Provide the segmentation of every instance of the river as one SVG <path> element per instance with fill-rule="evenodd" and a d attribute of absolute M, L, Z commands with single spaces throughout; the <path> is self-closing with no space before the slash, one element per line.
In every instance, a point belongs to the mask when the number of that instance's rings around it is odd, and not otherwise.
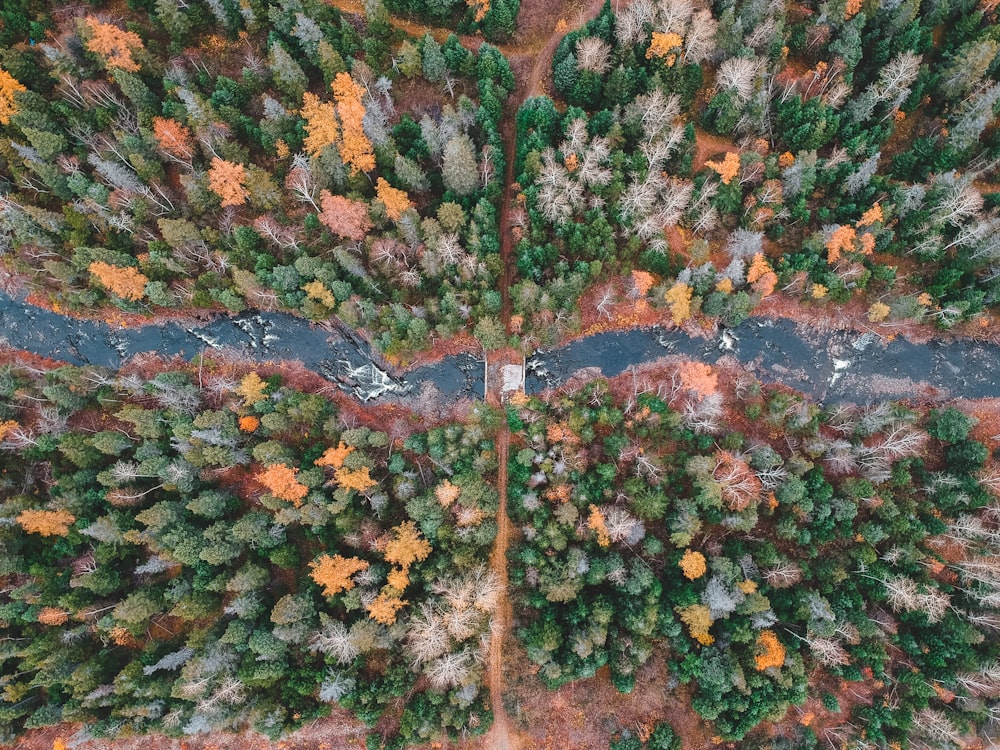
<path fill-rule="evenodd" d="M 1000 346 L 963 339 L 916 344 L 899 337 L 887 342 L 873 333 L 818 332 L 784 320 L 753 318 L 711 339 L 694 338 L 680 331 L 657 327 L 603 333 L 579 339 L 558 349 L 536 352 L 527 362 L 526 390 L 534 392 L 558 385 L 580 369 L 597 368 L 608 377 L 673 354 L 711 363 L 735 360 L 748 366 L 762 382 L 785 384 L 822 402 L 859 401 L 920 395 L 975 398 L 1000 396 Z M 482 396 L 483 362 L 465 353 L 401 374 L 391 371 L 361 338 L 341 326 L 319 325 L 286 313 L 258 312 L 216 317 L 200 325 L 167 321 L 138 327 L 118 328 L 102 322 L 69 318 L 0 294 L 0 338 L 11 347 L 77 365 L 90 364 L 117 369 L 136 354 L 153 351 L 165 357 L 190 358 L 209 350 L 258 361 L 297 360 L 363 400 L 406 397 L 431 384 L 447 399 Z"/>

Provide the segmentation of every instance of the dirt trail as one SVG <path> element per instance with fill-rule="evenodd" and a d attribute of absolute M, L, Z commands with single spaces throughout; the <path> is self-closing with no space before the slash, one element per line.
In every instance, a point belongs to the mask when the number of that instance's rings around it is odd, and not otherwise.
<path fill-rule="evenodd" d="M 505 420 L 497 441 L 499 506 L 497 513 L 497 534 L 490 564 L 500 582 L 500 605 L 493 625 L 488 660 L 487 682 L 490 692 L 494 722 L 485 739 L 485 750 L 517 750 L 521 745 L 516 729 L 512 729 L 504 704 L 504 640 L 511 626 L 513 609 L 508 590 L 509 583 L 507 553 L 509 547 L 512 525 L 507 512 L 507 468 L 510 432 Z M 516 118 L 507 116 L 500 127 L 505 147 L 506 165 L 500 217 L 501 251 L 504 273 L 501 281 L 502 319 L 509 334 L 512 311 L 510 289 L 515 270 L 514 245 L 510 216 L 514 198 L 516 143 Z M 524 69 L 534 55 L 534 63 L 528 76 L 519 81 L 506 109 L 515 114 L 527 98 L 540 94 L 540 85 L 546 72 L 550 69 L 553 54 L 568 29 L 560 30 L 552 23 L 550 36 L 540 49 L 534 49 L 534 44 L 511 53 L 504 51 L 516 73 Z M 603 0 L 592 0 L 585 9 L 576 9 L 581 19 L 576 25 L 581 25 L 598 13 L 603 5 Z M 542 15 L 522 2 L 521 17 L 536 19 L 541 23 L 550 22 L 552 7 L 547 5 L 548 13 Z M 537 38 L 540 28 L 527 29 L 519 28 L 518 36 L 525 39 Z M 499 405 L 501 393 L 490 393 L 490 401 Z M 546 0 L 533 0 L 532 6 Z"/>
<path fill-rule="evenodd" d="M 489 750 L 515 750 L 518 746 L 516 732 L 512 732 L 503 702 L 504 680 L 504 662 L 503 641 L 511 625 L 513 608 L 507 589 L 509 580 L 508 574 L 507 557 L 512 525 L 507 512 L 507 465 L 509 449 L 510 432 L 505 422 L 497 441 L 499 507 L 497 513 L 497 534 L 490 564 L 500 583 L 500 604 L 492 625 L 491 642 L 488 658 L 487 682 L 490 692 L 494 722 L 487 736 L 485 747 Z"/>

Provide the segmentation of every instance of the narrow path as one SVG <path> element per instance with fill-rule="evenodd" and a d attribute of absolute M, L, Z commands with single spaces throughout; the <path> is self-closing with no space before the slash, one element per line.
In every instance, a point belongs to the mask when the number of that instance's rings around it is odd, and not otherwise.
<path fill-rule="evenodd" d="M 504 640 L 511 626 L 513 609 L 508 590 L 509 580 L 507 554 L 510 542 L 512 526 L 507 510 L 508 459 L 510 438 L 510 430 L 505 418 L 497 442 L 499 504 L 496 517 L 497 534 L 490 564 L 500 583 L 500 604 L 493 624 L 488 659 L 487 681 L 494 720 L 485 742 L 486 750 L 517 750 L 520 745 L 516 729 L 512 729 L 504 704 Z M 510 287 L 515 276 L 514 245 L 510 215 L 514 199 L 514 190 L 517 128 L 516 117 L 506 117 L 501 126 L 506 156 L 504 187 L 500 212 L 501 254 L 503 269 L 501 284 L 502 305 L 501 314 L 505 328 L 510 334 L 512 310 Z M 508 112 L 516 113 L 527 99 L 537 93 L 544 74 L 550 67 L 554 51 L 566 32 L 554 29 L 546 44 L 538 52 L 524 51 L 511 55 L 505 51 L 515 68 L 520 67 L 513 58 L 530 59 L 529 54 L 536 57 L 530 74 L 525 81 L 517 86 L 508 105 Z M 582 13 L 588 21 L 600 11 L 604 0 L 592 0 Z M 502 393 L 495 391 L 489 394 L 491 403 L 500 405 Z"/>
<path fill-rule="evenodd" d="M 507 465 L 509 449 L 510 431 L 505 421 L 497 440 L 499 506 L 497 513 L 497 534 L 490 562 L 491 568 L 498 577 L 500 586 L 500 602 L 492 627 L 490 646 L 488 658 L 487 683 L 490 693 L 494 722 L 487 736 L 486 747 L 490 750 L 517 750 L 516 732 L 511 731 L 510 722 L 503 703 L 504 675 L 503 643 L 512 622 L 512 603 L 507 591 L 509 582 L 507 556 L 511 533 L 511 524 L 507 511 Z"/>

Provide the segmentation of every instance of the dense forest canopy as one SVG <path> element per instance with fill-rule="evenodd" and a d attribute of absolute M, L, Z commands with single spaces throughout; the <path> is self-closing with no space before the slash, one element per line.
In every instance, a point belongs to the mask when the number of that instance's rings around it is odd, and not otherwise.
<path fill-rule="evenodd" d="M 864 294 L 869 321 L 922 320 L 949 327 L 997 305 L 1000 141 L 995 119 L 1000 103 L 1000 32 L 994 7 L 972 3 L 782 2 L 718 2 L 707 8 L 687 0 L 637 0 L 615 13 L 608 4 L 596 19 L 563 37 L 551 65 L 556 98 L 531 98 L 519 112 L 516 171 L 520 191 L 514 217 L 520 282 L 510 294 L 531 335 L 547 343 L 579 325 L 583 303 L 606 315 L 622 299 L 647 299 L 679 324 L 699 312 L 735 326 L 776 289 L 809 305 L 844 304 Z"/>
<path fill-rule="evenodd" d="M 819 404 L 744 372 L 678 360 L 613 379 L 579 378 L 542 394 L 446 407 L 430 395 L 368 410 L 293 368 L 204 357 L 187 364 L 140 357 L 118 371 L 44 363 L 5 351 L 0 362 L 0 742 L 52 724 L 82 725 L 75 739 L 252 730 L 277 738 L 341 706 L 364 724 L 370 749 L 468 738 L 506 721 L 488 669 L 508 607 L 530 678 L 550 688 L 602 674 L 623 694 L 653 670 L 658 691 L 682 696 L 720 744 L 745 748 L 955 748 L 1000 737 L 1000 482 L 996 436 L 977 421 L 975 404 L 922 403 Z M 440 341 L 503 351 L 506 362 L 600 325 L 734 326 L 776 297 L 798 312 L 842 309 L 860 328 L 916 322 L 989 327 L 1000 297 L 1000 23 L 990 0 L 831 0 L 824 2 L 637 0 L 595 7 L 582 27 L 545 29 L 552 58 L 519 51 L 519 0 L 366 0 L 362 8 L 317 0 L 136 0 L 74 4 L 9 0 L 0 11 L 0 280 L 58 313 L 156 316 L 278 308 L 363 332 L 391 364 L 405 364 Z M 680 732 L 666 722 L 606 734 L 613 750 L 678 750 Z"/>

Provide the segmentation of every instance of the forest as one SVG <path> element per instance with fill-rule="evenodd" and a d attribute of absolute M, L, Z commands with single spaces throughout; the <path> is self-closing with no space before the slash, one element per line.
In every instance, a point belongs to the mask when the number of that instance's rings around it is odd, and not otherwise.
<path fill-rule="evenodd" d="M 0 742 L 65 747 L 154 735 L 166 742 L 265 737 L 278 748 L 312 727 L 348 725 L 367 749 L 577 746 L 597 750 L 761 749 L 954 750 L 1000 743 L 1000 433 L 995 402 L 928 397 L 848 403 L 816 402 L 745 367 L 671 357 L 611 378 L 588 372 L 541 391 L 487 389 L 484 400 L 446 402 L 430 392 L 362 405 L 335 383 L 295 365 L 207 350 L 190 362 L 140 353 L 117 370 L 45 360 L 0 344 Z M 132 326 L 277 310 L 359 336 L 393 372 L 460 350 L 508 364 L 590 332 L 653 324 L 707 336 L 766 315 L 838 319 L 885 342 L 898 335 L 990 337 L 1000 303 L 1000 25 L 993 0 L 635 0 L 582 7 L 531 0 L 89 0 L 76 4 L 6 0 L 0 11 L 0 302 L 12 295 L 59 314 Z M 577 688 L 616 695 L 587 726 L 600 738 L 570 741 L 531 721 Z M 610 715 L 617 699 L 655 704 L 633 723 Z"/>

